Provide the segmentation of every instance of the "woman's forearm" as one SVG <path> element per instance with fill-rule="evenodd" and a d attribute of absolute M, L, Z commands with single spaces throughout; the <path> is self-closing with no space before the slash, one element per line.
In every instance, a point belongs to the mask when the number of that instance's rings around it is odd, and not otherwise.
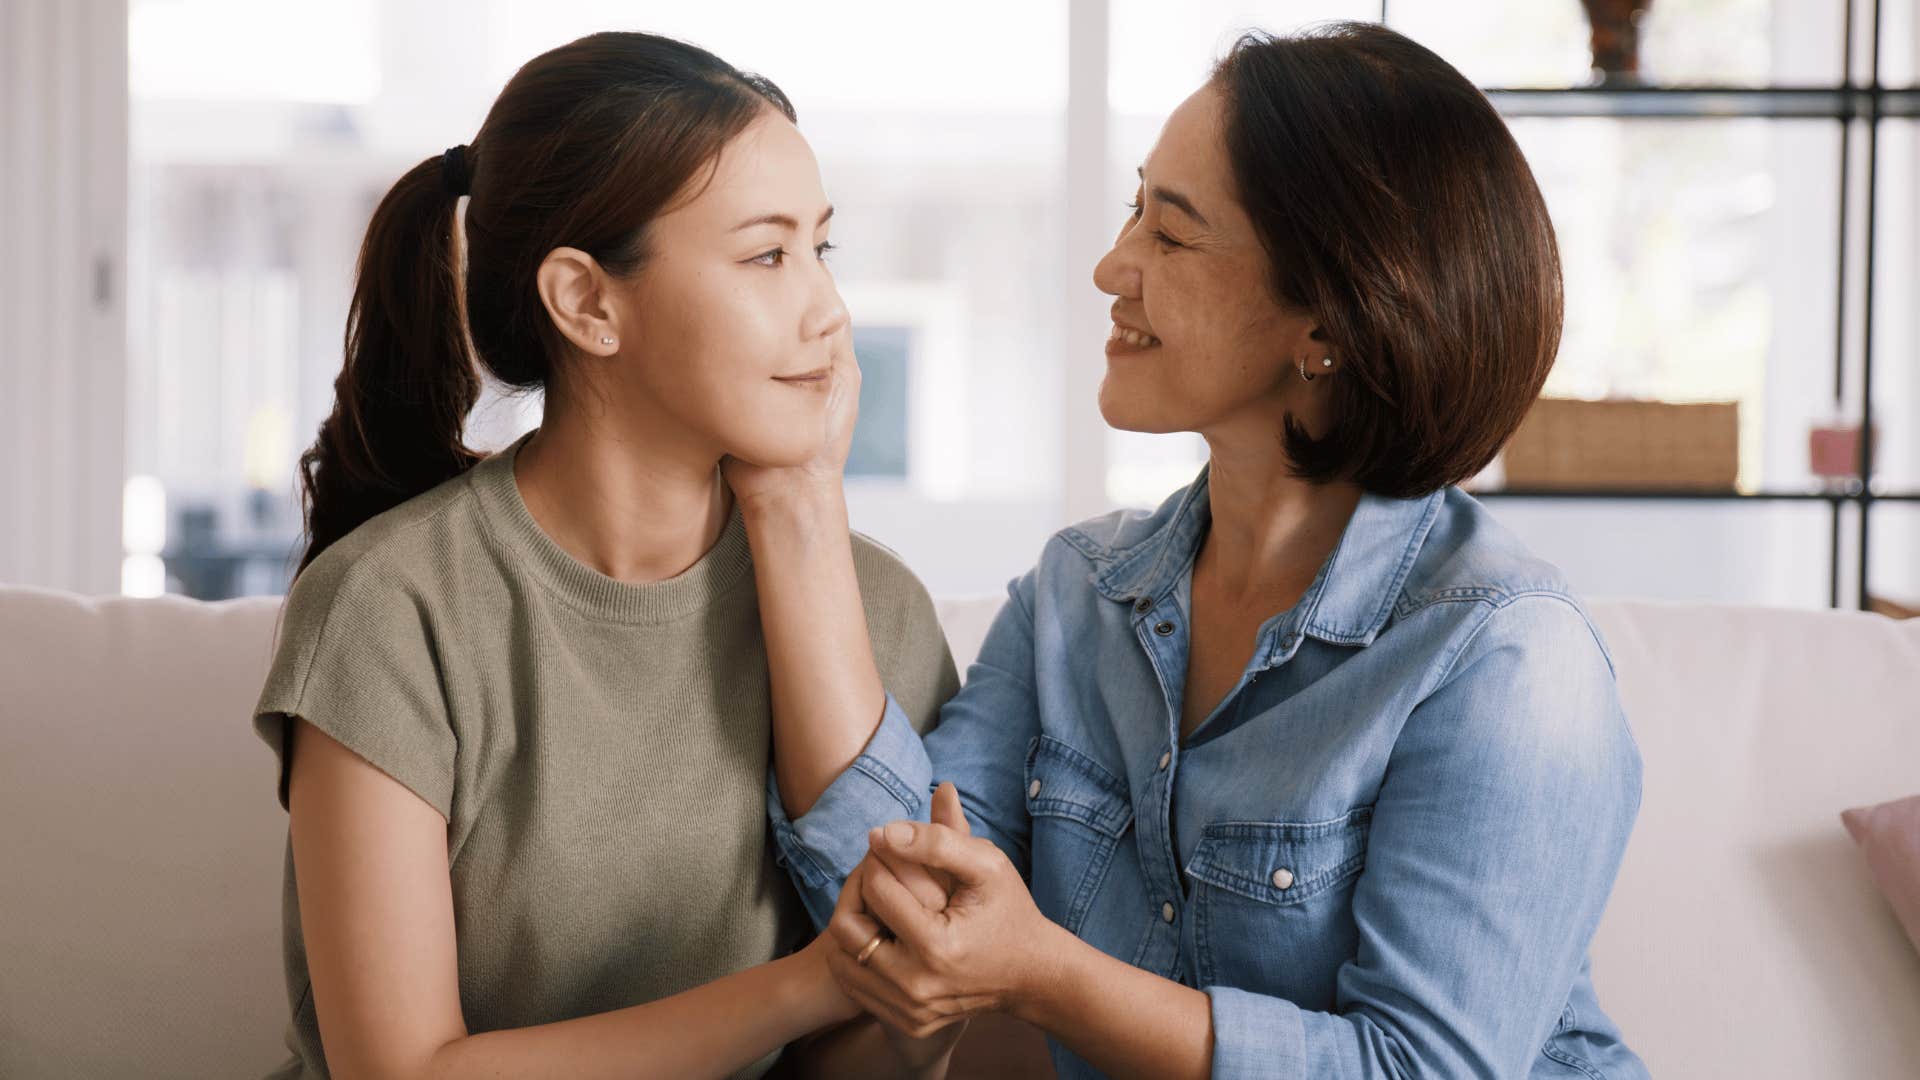
<path fill-rule="evenodd" d="M 1012 1004 L 1015 1016 L 1045 1031 L 1106 1074 L 1115 1077 L 1187 1077 L 1203 1080 L 1210 1075 L 1212 1056 L 1212 1006 L 1207 994 L 1111 957 L 1056 925 L 1034 954 L 1037 976 Z"/>
<path fill-rule="evenodd" d="M 772 696 L 774 768 L 782 803 L 790 819 L 800 817 L 864 749 L 878 727 L 885 705 L 885 695 L 875 662 L 853 558 L 845 499 L 837 485 L 795 486 L 792 490 L 757 499 L 743 510 L 753 557 Z"/>
<path fill-rule="evenodd" d="M 845 1001 L 827 968 L 810 949 L 720 978 L 667 998 L 614 1011 L 537 1026 L 472 1034 L 441 1047 L 422 1076 L 430 1078 L 513 1077 L 606 1078 L 728 1076 L 808 1033 L 846 1019 Z"/>

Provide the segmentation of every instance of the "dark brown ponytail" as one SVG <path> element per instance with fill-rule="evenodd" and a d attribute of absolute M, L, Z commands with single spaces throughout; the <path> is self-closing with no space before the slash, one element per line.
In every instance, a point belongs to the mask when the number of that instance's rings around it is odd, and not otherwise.
<path fill-rule="evenodd" d="M 360 250 L 345 339 L 345 364 L 335 383 L 335 405 L 313 444 L 299 458 L 307 502 L 308 543 L 301 570 L 326 547 L 368 519 L 464 471 L 478 458 L 462 441 L 465 418 L 477 402 L 481 383 L 465 342 L 450 238 L 457 200 L 442 185 L 442 159 L 438 155 L 415 166 L 396 183 L 376 208 Z"/>
<path fill-rule="evenodd" d="M 502 92 L 464 156 L 471 187 L 465 218 L 465 269 L 456 262 L 456 198 L 444 179 L 440 154 L 408 170 L 376 207 L 360 250 L 334 407 L 300 461 L 308 541 L 298 569 L 367 520 L 466 471 L 482 456 L 464 444 L 464 425 L 481 392 L 480 365 L 507 387 L 528 392 L 545 387 L 568 350 L 537 294 L 536 271 L 548 252 L 565 245 L 584 250 L 616 277 L 629 277 L 647 262 L 647 225 L 763 110 L 770 106 L 792 121 L 795 111 L 779 88 L 690 44 L 640 33 L 600 33 L 544 53 L 520 69 Z"/>

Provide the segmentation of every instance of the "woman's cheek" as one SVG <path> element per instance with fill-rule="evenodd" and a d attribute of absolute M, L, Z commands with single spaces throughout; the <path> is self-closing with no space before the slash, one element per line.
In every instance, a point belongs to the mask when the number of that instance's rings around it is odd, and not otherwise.
<path fill-rule="evenodd" d="M 776 289 L 760 289 L 757 293 L 733 305 L 716 321 L 728 341 L 724 352 L 739 378 L 769 380 L 777 375 L 792 374 L 785 365 L 794 350 L 793 343 L 798 337 L 797 320 L 787 321 L 778 316 L 782 306 Z M 783 324 L 787 329 L 784 334 L 779 330 Z"/>

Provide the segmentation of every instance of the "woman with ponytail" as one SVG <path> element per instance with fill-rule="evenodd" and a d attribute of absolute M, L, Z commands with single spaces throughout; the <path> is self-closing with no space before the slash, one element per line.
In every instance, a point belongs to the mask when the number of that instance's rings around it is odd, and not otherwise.
<path fill-rule="evenodd" d="M 849 532 L 839 486 L 858 395 L 846 315 L 824 260 L 831 209 L 791 105 L 777 87 L 686 44 L 642 34 L 607 32 L 538 56 L 512 77 L 472 141 L 413 166 L 377 206 L 360 254 L 334 408 L 301 461 L 309 540 L 285 609 L 253 727 L 276 755 L 289 835 L 283 897 L 290 1022 L 282 1076 L 708 1076 L 941 1074 L 951 1042 L 889 1039 L 840 988 L 768 831 L 769 738 L 805 739 L 808 717 L 774 710 L 770 690 L 798 680 L 794 651 L 764 645 L 761 612 L 813 611 L 822 634 L 871 662 L 842 674 L 877 718 L 882 682 L 918 728 L 956 691 L 956 675 L 926 590 L 890 552 Z M 463 423 L 482 391 L 482 370 L 507 388 L 544 395 L 541 426 L 493 455 L 466 446 Z M 910 881 L 936 907 L 946 896 L 925 874 Z"/>

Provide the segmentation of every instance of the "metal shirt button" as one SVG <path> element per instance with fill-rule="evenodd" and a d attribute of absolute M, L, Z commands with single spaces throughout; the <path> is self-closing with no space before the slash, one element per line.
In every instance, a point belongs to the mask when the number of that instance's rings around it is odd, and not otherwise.
<path fill-rule="evenodd" d="M 1139 598 L 1134 606 L 1137 613 L 1145 613 L 1153 607 L 1155 602 L 1152 598 L 1146 597 Z"/>
<path fill-rule="evenodd" d="M 1166 769 L 1170 761 L 1171 756 L 1170 751 L 1164 751 L 1158 761 L 1158 769 L 1162 770 Z"/>
<path fill-rule="evenodd" d="M 1279 868 L 1274 871 L 1272 875 L 1273 884 L 1278 888 L 1284 890 L 1290 888 L 1295 880 L 1292 872 L 1286 868 Z"/>
<path fill-rule="evenodd" d="M 1040 779 L 1034 779 L 1030 784 L 1028 790 L 1029 797 L 1037 797 L 1043 787 Z"/>
<path fill-rule="evenodd" d="M 1155 625 L 1154 629 L 1156 633 L 1162 636 L 1168 636 L 1174 633 L 1175 627 L 1173 623 L 1169 621 L 1163 621 Z"/>
<path fill-rule="evenodd" d="M 1165 902 L 1162 907 L 1161 914 L 1164 921 L 1168 923 L 1173 923 L 1175 916 L 1175 910 L 1173 905 L 1169 902 Z"/>

